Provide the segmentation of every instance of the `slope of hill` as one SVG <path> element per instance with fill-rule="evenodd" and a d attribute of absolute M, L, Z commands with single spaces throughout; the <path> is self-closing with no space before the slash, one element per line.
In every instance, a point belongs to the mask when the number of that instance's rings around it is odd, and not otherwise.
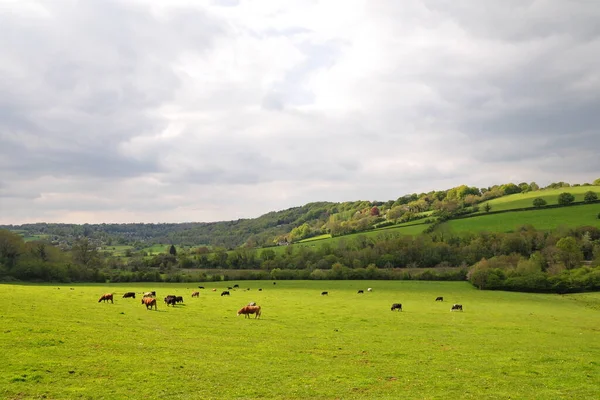
<path fill-rule="evenodd" d="M 483 231 L 496 232 L 508 232 L 517 230 L 520 226 L 527 225 L 531 225 L 540 230 L 548 230 L 557 228 L 563 226 L 571 227 L 582 226 L 594 226 L 600 228 L 600 219 L 597 218 L 600 211 L 600 203 L 591 204 L 556 208 L 504 213 L 486 215 L 482 215 L 470 218 L 456 219 L 447 221 L 440 225 L 437 229 L 449 229 L 454 232 L 473 232 L 475 233 Z"/>
<path fill-rule="evenodd" d="M 600 186 L 578 186 L 574 187 L 566 187 L 555 189 L 547 189 L 522 193 L 513 194 L 493 199 L 481 204 L 480 210 L 482 210 L 486 203 L 490 205 L 492 211 L 499 211 L 523 208 L 533 208 L 533 200 L 537 198 L 541 198 L 545 200 L 548 205 L 553 205 L 558 204 L 558 198 L 561 193 L 567 192 L 573 194 L 576 202 L 580 202 L 584 200 L 584 196 L 586 192 L 591 191 L 596 193 L 600 198 Z"/>

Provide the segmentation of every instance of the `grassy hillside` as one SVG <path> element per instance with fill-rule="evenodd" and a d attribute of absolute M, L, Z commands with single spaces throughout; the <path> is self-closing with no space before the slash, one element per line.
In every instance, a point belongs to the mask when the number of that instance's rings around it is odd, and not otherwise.
<path fill-rule="evenodd" d="M 486 202 L 491 206 L 491 211 L 497 211 L 533 207 L 533 200 L 538 197 L 546 200 L 548 205 L 553 205 L 558 204 L 558 197 L 561 193 L 568 192 L 574 195 L 576 203 L 577 202 L 583 201 L 585 193 L 589 191 L 596 192 L 600 198 L 600 186 L 580 186 L 576 187 L 566 187 L 555 189 L 540 190 L 531 192 L 508 195 L 485 202 L 480 205 L 480 210 L 482 210 Z"/>
<path fill-rule="evenodd" d="M 547 230 L 553 229 L 563 226 L 573 227 L 586 225 L 600 227 L 600 221 L 597 217 L 600 212 L 600 204 L 590 204 L 588 205 L 574 206 L 546 209 L 503 213 L 497 214 L 483 215 L 470 218 L 451 220 L 439 225 L 442 230 L 444 226 L 448 227 L 455 232 L 478 232 L 482 231 L 497 232 L 506 232 L 513 231 L 524 225 L 533 225 L 536 229 Z"/>
<path fill-rule="evenodd" d="M 600 313 L 600 293 L 560 296 L 474 290 L 468 283 L 375 281 L 281 281 L 267 287 L 265 282 L 243 281 L 250 291 L 232 291 L 229 297 L 211 291 L 209 282 L 198 299 L 190 299 L 191 285 L 110 285 L 67 286 L 1 285 L 0 290 L 12 294 L 3 300 L 0 376 L 0 399 L 49 398 L 248 399 L 370 399 L 596 399 L 600 393 L 600 347 L 597 342 Z M 147 311 L 138 299 L 116 298 L 114 304 L 96 302 L 102 293 L 132 291 L 156 290 L 160 298 L 169 293 L 184 296 L 185 304 L 170 308 L 159 302 L 157 311 Z M 253 300 L 264 308 L 261 320 L 236 317 L 236 310 Z M 402 303 L 404 312 L 390 312 L 391 303 Z M 449 312 L 454 301 L 464 306 L 464 312 Z M 357 289 L 374 288 L 373 292 L 357 295 Z M 445 302 L 433 301 L 438 296 L 444 296 Z M 329 296 L 319 295 L 325 289 Z"/>
<path fill-rule="evenodd" d="M 421 221 L 412 221 L 405 223 L 383 228 L 375 229 L 363 232 L 347 235 L 332 237 L 329 235 L 325 235 L 300 242 L 289 245 L 296 249 L 303 247 L 318 247 L 326 244 L 332 246 L 337 246 L 342 241 L 346 241 L 346 242 L 354 240 L 359 236 L 365 236 L 372 239 L 376 239 L 380 235 L 412 235 L 412 236 L 421 234 L 430 224 L 425 224 Z M 287 246 L 279 246 L 272 248 L 276 251 L 283 251 Z"/>

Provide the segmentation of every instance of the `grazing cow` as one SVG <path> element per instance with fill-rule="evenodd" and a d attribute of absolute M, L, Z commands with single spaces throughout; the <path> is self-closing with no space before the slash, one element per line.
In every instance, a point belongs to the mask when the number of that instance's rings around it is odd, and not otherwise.
<path fill-rule="evenodd" d="M 213 288 L 212 291 L 215 292 L 218 290 L 215 288 Z"/>
<path fill-rule="evenodd" d="M 239 286 L 240 285 L 236 284 L 232 287 L 235 288 L 239 288 Z"/>
<path fill-rule="evenodd" d="M 273 282 L 273 285 L 276 285 L 276 282 Z"/>
<path fill-rule="evenodd" d="M 152 309 L 153 306 L 157 311 L 157 303 L 155 298 L 149 297 L 143 297 L 140 303 L 146 305 L 147 310 L 148 309 Z"/>
<path fill-rule="evenodd" d="M 198 286 L 199 289 L 204 289 L 204 286 Z"/>
<path fill-rule="evenodd" d="M 247 318 L 251 318 L 248 316 L 251 314 L 255 314 L 255 319 L 260 317 L 261 313 L 261 307 L 259 306 L 245 306 L 237 312 L 237 316 L 244 314 L 246 319 Z"/>
<path fill-rule="evenodd" d="M 262 291 L 262 288 L 259 288 L 258 291 Z"/>
<path fill-rule="evenodd" d="M 461 304 L 453 304 L 452 308 L 451 306 L 451 311 L 456 310 L 464 311 L 463 310 L 463 308 Z"/>
<path fill-rule="evenodd" d="M 221 296 L 225 296 L 225 295 L 229 296 L 230 294 L 230 292 L 228 291 L 223 291 L 221 294 Z"/>
<path fill-rule="evenodd" d="M 437 301 L 442 301 L 443 303 L 443 297 L 438 297 L 434 300 Z"/>
<path fill-rule="evenodd" d="M 226 289 L 231 290 L 233 289 L 233 287 L 229 287 Z"/>
<path fill-rule="evenodd" d="M 123 296 L 123 298 L 134 298 L 135 300 L 135 292 L 126 292 Z"/>
<path fill-rule="evenodd" d="M 192 298 L 195 297 L 199 297 L 199 293 L 200 292 L 197 291 L 193 292 L 191 296 Z"/>
<path fill-rule="evenodd" d="M 250 306 L 256 306 L 256 303 L 255 302 L 251 302 L 247 305 Z"/>
<path fill-rule="evenodd" d="M 176 299 L 176 303 L 180 303 L 179 302 L 183 303 L 184 301 L 183 302 L 183 297 L 181 296 L 176 296 L 175 299 Z"/>
<path fill-rule="evenodd" d="M 145 292 L 144 294 L 143 292 L 143 297 L 155 297 L 155 292 Z"/>
<path fill-rule="evenodd" d="M 391 311 L 393 311 L 397 309 L 397 310 L 402 311 L 402 304 L 398 303 L 394 303 L 391 307 Z"/>
<path fill-rule="evenodd" d="M 112 302 L 110 303 L 114 303 L 113 300 L 113 294 L 111 293 L 107 293 L 103 295 L 102 295 L 98 301 L 99 302 L 103 301 L 107 302 L 109 300 Z"/>
<path fill-rule="evenodd" d="M 172 295 L 168 295 L 168 296 L 164 298 L 164 301 L 167 305 L 168 306 L 170 305 L 175 306 L 177 302 L 176 300 L 176 296 Z"/>
<path fill-rule="evenodd" d="M 365 292 L 362 290 L 358 290 L 357 294 L 362 294 Z"/>
<path fill-rule="evenodd" d="M 320 294 L 323 296 L 324 295 L 328 295 L 328 292 L 326 291 L 324 291 Z"/>
<path fill-rule="evenodd" d="M 367 290 L 368 292 L 372 292 L 372 288 L 368 288 Z"/>

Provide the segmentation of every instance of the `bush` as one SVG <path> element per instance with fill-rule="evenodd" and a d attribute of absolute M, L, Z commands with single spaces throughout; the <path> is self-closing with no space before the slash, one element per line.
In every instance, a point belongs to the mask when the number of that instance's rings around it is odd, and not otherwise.
<path fill-rule="evenodd" d="M 562 193 L 558 196 L 558 204 L 561 205 L 568 205 L 574 202 L 575 198 L 573 194 L 566 192 Z"/>
<path fill-rule="evenodd" d="M 595 192 L 591 191 L 589 191 L 585 193 L 584 197 L 584 201 L 587 203 L 589 203 L 594 202 L 598 200 L 598 196 Z"/>
<path fill-rule="evenodd" d="M 537 208 L 540 208 L 546 205 L 547 205 L 547 201 L 545 199 L 541 198 L 537 198 L 533 200 L 533 206 Z"/>

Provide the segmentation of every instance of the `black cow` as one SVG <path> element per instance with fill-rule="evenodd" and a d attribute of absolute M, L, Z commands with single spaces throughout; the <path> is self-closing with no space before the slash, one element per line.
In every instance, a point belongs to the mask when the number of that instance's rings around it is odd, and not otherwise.
<path fill-rule="evenodd" d="M 126 298 L 134 298 L 135 300 L 135 292 L 127 292 L 121 297 Z"/>
<path fill-rule="evenodd" d="M 221 296 L 225 296 L 225 295 L 229 296 L 230 294 L 230 292 L 228 291 L 223 291 L 221 294 Z"/>
<path fill-rule="evenodd" d="M 175 306 L 177 302 L 176 300 L 177 296 L 173 295 L 168 295 L 168 296 L 164 298 L 164 302 L 168 305 L 166 306 L 170 305 Z"/>
<path fill-rule="evenodd" d="M 273 282 L 273 285 L 276 285 L 276 282 Z"/>
<path fill-rule="evenodd" d="M 204 289 L 204 286 L 198 286 L 199 289 Z"/>
<path fill-rule="evenodd" d="M 453 304 L 452 308 L 451 306 L 451 311 L 456 310 L 464 311 L 463 310 L 463 308 L 461 304 Z"/>
<path fill-rule="evenodd" d="M 183 297 L 181 296 L 176 296 L 176 303 L 180 303 L 179 302 L 183 303 Z"/>
<path fill-rule="evenodd" d="M 328 292 L 326 291 L 324 291 L 320 294 L 323 296 L 324 295 L 328 295 Z"/>
<path fill-rule="evenodd" d="M 258 291 L 262 291 L 262 288 L 259 288 Z"/>
<path fill-rule="evenodd" d="M 443 303 L 443 297 L 437 297 L 435 301 L 442 301 Z"/>
<path fill-rule="evenodd" d="M 362 294 L 365 292 L 362 290 L 358 290 L 357 294 Z"/>
<path fill-rule="evenodd" d="M 240 285 L 236 284 L 232 287 L 235 288 L 239 288 L 239 286 Z"/>
<path fill-rule="evenodd" d="M 232 290 L 234 288 L 232 287 L 228 287 L 228 290 Z"/>
<path fill-rule="evenodd" d="M 397 310 L 402 311 L 402 304 L 398 303 L 394 303 L 391 307 L 391 311 L 393 311 L 397 309 Z"/>

